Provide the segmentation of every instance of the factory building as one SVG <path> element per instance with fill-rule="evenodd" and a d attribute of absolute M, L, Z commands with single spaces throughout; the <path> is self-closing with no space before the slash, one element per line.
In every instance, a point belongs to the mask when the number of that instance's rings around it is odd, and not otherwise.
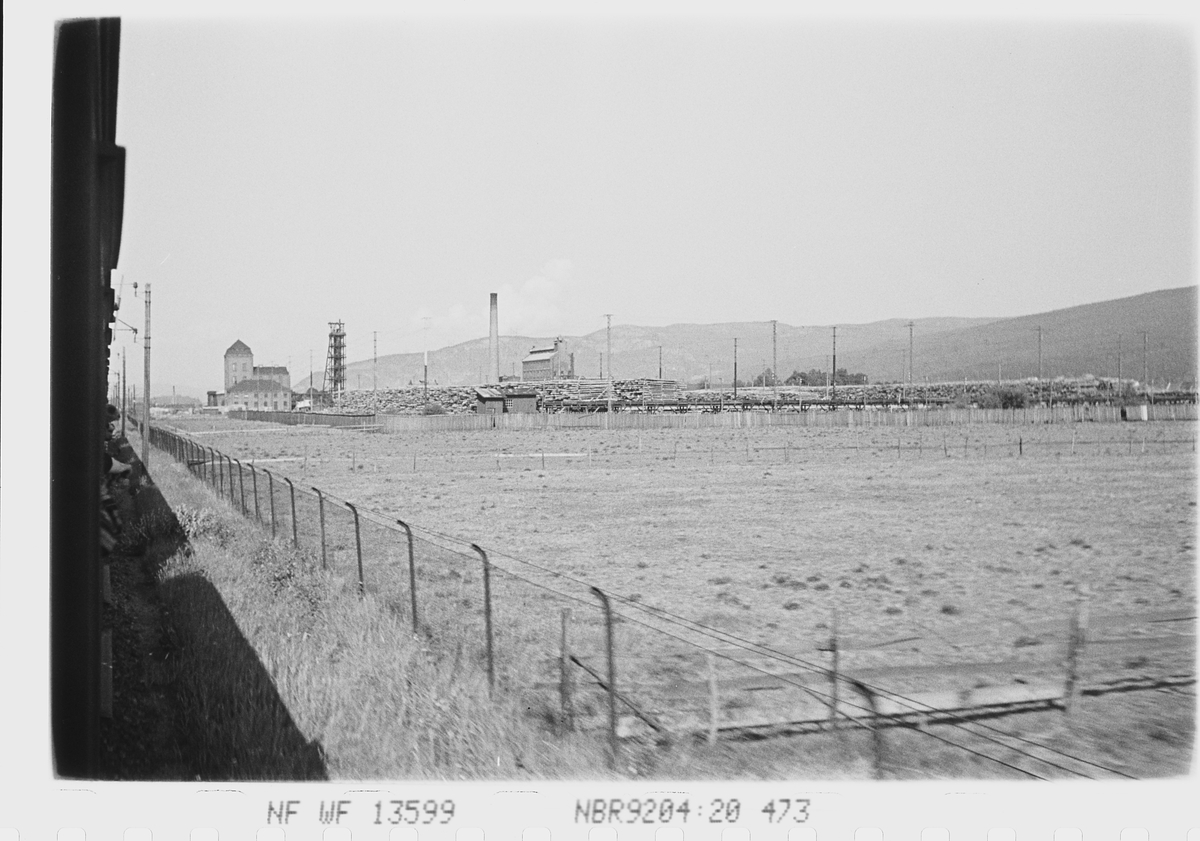
<path fill-rule="evenodd" d="M 264 411 L 291 411 L 294 397 L 292 390 L 274 380 L 264 379 L 253 379 L 239 381 L 223 395 L 224 404 L 227 408 Z"/>
<path fill-rule="evenodd" d="M 221 394 L 209 391 L 208 404 L 232 409 L 283 411 L 290 411 L 294 408 L 295 398 L 290 386 L 289 370 L 283 366 L 255 366 L 252 349 L 239 339 L 225 351 L 224 358 L 225 393 Z"/>
<path fill-rule="evenodd" d="M 283 366 L 255 366 L 252 349 L 239 339 L 226 350 L 224 357 L 225 380 L 224 387 L 227 394 L 235 384 L 248 380 L 270 380 L 290 389 L 290 376 L 287 368 Z"/>
<path fill-rule="evenodd" d="M 538 381 L 574 377 L 573 355 L 567 353 L 565 341 L 559 336 L 551 346 L 533 348 L 522 362 L 522 380 L 527 381 Z"/>

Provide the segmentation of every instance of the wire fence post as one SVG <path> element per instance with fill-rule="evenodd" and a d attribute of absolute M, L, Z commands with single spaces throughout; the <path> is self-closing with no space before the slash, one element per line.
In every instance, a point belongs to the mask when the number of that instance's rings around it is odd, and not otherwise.
<path fill-rule="evenodd" d="M 1078 587 L 1076 605 L 1069 624 L 1067 647 L 1066 678 L 1064 687 L 1063 704 L 1065 718 L 1070 719 L 1077 705 L 1078 699 L 1078 662 L 1085 644 L 1088 621 L 1087 586 L 1085 582 Z"/>
<path fill-rule="evenodd" d="M 707 652 L 706 657 L 708 690 L 709 694 L 709 718 L 708 741 L 710 745 L 716 743 L 718 735 L 719 717 L 719 703 L 717 673 L 717 666 L 715 657 L 711 652 Z"/>
<path fill-rule="evenodd" d="M 875 692 L 859 681 L 849 678 L 850 685 L 861 694 L 866 700 L 872 716 L 875 720 L 869 727 L 872 733 L 872 739 L 874 770 L 875 779 L 883 779 L 885 756 L 885 748 L 882 724 Z"/>
<path fill-rule="evenodd" d="M 229 492 L 228 496 L 232 503 L 234 495 L 233 468 L 232 458 L 226 454 L 225 458 L 229 468 L 228 475 Z"/>
<path fill-rule="evenodd" d="M 617 694 L 611 606 L 607 597 L 600 589 L 593 586 L 589 589 L 600 600 L 605 620 L 607 661 L 607 675 L 609 699 L 609 738 L 610 746 L 609 765 L 613 770 L 617 767 L 619 759 L 619 750 L 617 730 Z"/>
<path fill-rule="evenodd" d="M 571 656 L 569 644 L 568 629 L 571 617 L 571 608 L 561 608 L 560 670 L 560 719 L 563 732 L 572 732 L 574 728 L 573 693 L 573 675 L 571 665 Z"/>
<path fill-rule="evenodd" d="M 215 455 L 212 447 L 207 447 L 208 453 L 208 457 L 205 464 L 205 479 L 211 487 L 214 483 L 215 469 L 210 469 L 209 464 L 215 460 Z"/>
<path fill-rule="evenodd" d="M 238 479 L 241 512 L 244 518 L 247 513 L 244 490 L 244 472 L 240 460 L 234 460 L 237 461 L 238 471 Z"/>
<path fill-rule="evenodd" d="M 219 496 L 224 498 L 225 494 L 224 467 L 224 454 L 216 449 L 217 474 L 218 478 L 217 487 Z"/>
<path fill-rule="evenodd" d="M 289 477 L 283 477 L 289 487 L 291 511 L 291 518 L 293 541 L 293 547 L 299 549 L 296 514 L 294 486 Z"/>
<path fill-rule="evenodd" d="M 273 475 L 269 469 L 263 468 L 268 477 L 271 527 L 273 540 L 276 536 L 276 517 L 273 488 Z"/>
<path fill-rule="evenodd" d="M 312 489 L 318 496 L 319 510 L 319 516 L 321 543 L 321 554 L 322 570 L 327 569 L 325 515 L 324 498 L 322 492 L 314 486 Z"/>
<path fill-rule="evenodd" d="M 351 510 L 354 518 L 356 546 L 358 577 L 358 586 L 360 599 L 365 598 L 365 584 L 363 571 L 362 556 L 359 516 L 357 509 L 352 503 L 346 502 L 346 506 Z"/>
<path fill-rule="evenodd" d="M 252 473 L 252 488 L 254 499 L 254 510 L 256 522 L 261 524 L 261 520 L 259 500 L 257 489 L 257 472 L 255 466 L 251 463 L 249 466 Z"/>
<path fill-rule="evenodd" d="M 398 519 L 397 523 L 405 530 L 407 541 L 411 606 L 411 618 L 414 635 L 419 632 L 417 588 L 415 570 L 414 547 L 414 541 L 411 528 L 403 521 Z"/>
<path fill-rule="evenodd" d="M 490 564 L 486 552 L 476 544 L 471 544 L 471 548 L 481 557 L 483 568 L 484 603 L 487 667 L 489 686 L 489 695 L 494 694 L 495 677 L 494 660 L 494 650 L 492 612 L 490 585 Z"/>
<path fill-rule="evenodd" d="M 832 616 L 829 649 L 831 653 L 831 668 L 830 672 L 831 690 L 831 698 L 829 720 L 832 729 L 838 729 L 838 723 L 837 719 L 839 700 L 839 661 L 837 613 L 835 609 Z"/>

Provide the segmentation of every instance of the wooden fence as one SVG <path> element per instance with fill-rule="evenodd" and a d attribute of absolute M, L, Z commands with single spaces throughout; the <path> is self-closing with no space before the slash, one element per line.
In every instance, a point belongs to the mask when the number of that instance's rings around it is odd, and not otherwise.
<path fill-rule="evenodd" d="M 893 409 L 881 408 L 842 408 L 831 410 L 814 407 L 802 411 L 648 412 L 632 411 L 602 412 L 518 413 L 475 415 L 405 415 L 240 411 L 229 411 L 229 418 L 286 424 L 368 429 L 385 432 L 575 429 L 690 429 L 776 427 L 826 428 L 885 427 L 936 427 L 978 424 L 1040 425 L 1089 422 L 1110 423 L 1142 420 L 1142 410 L 1149 421 L 1198 420 L 1197 404 L 1173 404 L 1124 407 L 1086 404 L 1012 409 L 930 408 Z"/>

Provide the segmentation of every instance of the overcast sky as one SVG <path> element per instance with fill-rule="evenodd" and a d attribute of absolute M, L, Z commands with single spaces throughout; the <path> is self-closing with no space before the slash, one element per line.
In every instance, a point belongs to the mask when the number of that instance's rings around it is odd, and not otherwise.
<path fill-rule="evenodd" d="M 1164 22 L 849 22 L 749 19 L 577 20 L 172 21 L 123 19 L 117 139 L 129 153 L 121 266 L 123 320 L 140 325 L 144 312 L 131 283 L 153 283 L 154 392 L 221 389 L 221 354 L 237 338 L 252 346 L 257 364 L 289 364 L 296 380 L 307 374 L 310 349 L 322 367 L 329 320 L 345 320 L 351 360 L 370 358 L 375 330 L 380 354 L 423 349 L 448 345 L 488 334 L 488 292 L 499 292 L 502 334 L 583 334 L 613 324 L 778 320 L 791 324 L 851 324 L 895 317 L 1018 315 L 1195 283 L 1195 60 L 1192 30 Z"/>

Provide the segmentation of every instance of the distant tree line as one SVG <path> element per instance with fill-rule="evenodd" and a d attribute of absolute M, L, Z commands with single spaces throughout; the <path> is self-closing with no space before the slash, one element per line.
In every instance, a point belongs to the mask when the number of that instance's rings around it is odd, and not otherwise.
<path fill-rule="evenodd" d="M 796 370 L 780 384 L 791 386 L 823 387 L 830 384 L 828 371 L 813 368 L 803 372 Z M 861 372 L 851 373 L 846 368 L 837 368 L 834 385 L 865 385 L 869 382 L 866 374 Z M 777 385 L 775 373 L 768 369 L 755 379 L 754 385 L 761 385 L 772 386 Z"/>

